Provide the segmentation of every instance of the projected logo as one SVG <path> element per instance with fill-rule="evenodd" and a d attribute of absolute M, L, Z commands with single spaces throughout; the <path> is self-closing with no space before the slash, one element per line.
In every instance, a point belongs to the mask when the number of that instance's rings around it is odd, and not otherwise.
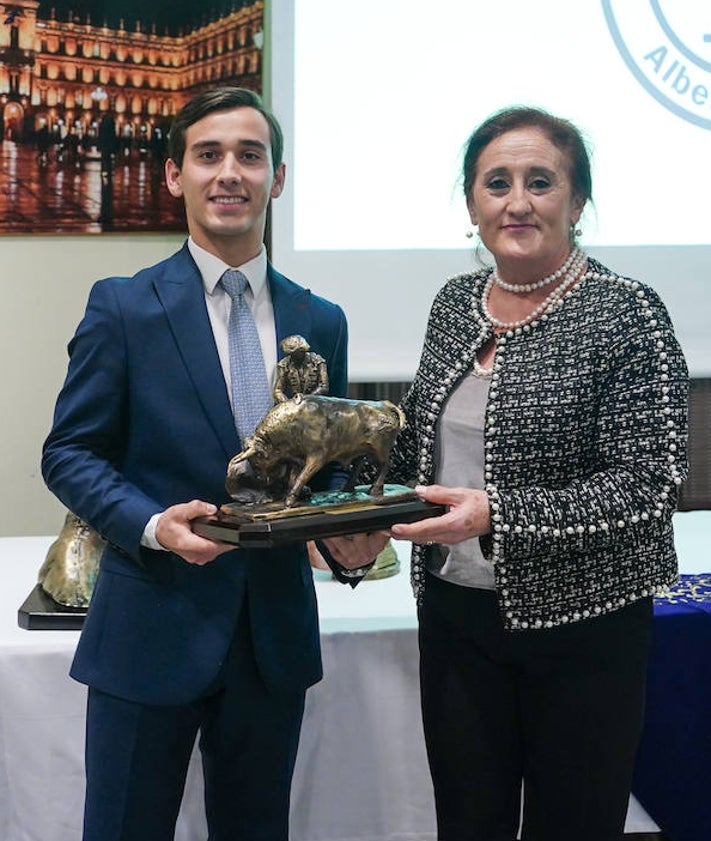
<path fill-rule="evenodd" d="M 618 50 L 635 77 L 659 102 L 676 115 L 706 129 L 711 129 L 711 4 L 698 0 L 601 0 L 608 26 Z"/>

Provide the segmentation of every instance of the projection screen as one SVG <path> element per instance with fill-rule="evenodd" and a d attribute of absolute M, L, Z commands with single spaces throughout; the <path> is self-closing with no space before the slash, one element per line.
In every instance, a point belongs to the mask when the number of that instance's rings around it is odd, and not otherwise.
<path fill-rule="evenodd" d="M 478 266 L 459 179 L 462 148 L 474 126 L 494 111 L 509 104 L 534 104 L 573 121 L 585 134 L 593 155 L 593 204 L 583 217 L 582 245 L 611 268 L 651 284 L 665 298 L 694 376 L 711 376 L 711 344 L 707 287 L 711 257 L 711 18 L 702 14 L 704 5 L 682 0 L 594 0 L 491 3 L 474 0 L 440 0 L 436 3 L 394 0 L 273 0 L 270 7 L 271 101 L 286 133 L 287 188 L 273 206 L 272 235 L 273 259 L 279 270 L 344 306 L 351 327 L 350 376 L 352 381 L 409 380 L 417 365 L 430 301 L 449 275 Z"/>

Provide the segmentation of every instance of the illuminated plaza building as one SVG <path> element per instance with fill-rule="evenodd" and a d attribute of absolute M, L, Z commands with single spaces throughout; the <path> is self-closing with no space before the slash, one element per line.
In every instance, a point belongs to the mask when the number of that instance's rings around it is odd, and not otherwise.
<path fill-rule="evenodd" d="M 57 21 L 53 10 L 44 18 L 39 0 L 16 0 L 0 3 L 0 137 L 20 142 L 34 140 L 40 132 L 48 132 L 54 139 L 72 136 L 79 142 L 98 137 L 102 118 L 113 118 L 117 138 L 139 143 L 164 138 L 172 118 L 186 100 L 199 91 L 225 82 L 260 91 L 263 33 L 263 0 L 240 6 L 189 31 L 159 35 L 154 25 L 147 28 L 137 21 L 129 32 L 122 21 L 116 30 L 70 14 L 67 21 Z"/>

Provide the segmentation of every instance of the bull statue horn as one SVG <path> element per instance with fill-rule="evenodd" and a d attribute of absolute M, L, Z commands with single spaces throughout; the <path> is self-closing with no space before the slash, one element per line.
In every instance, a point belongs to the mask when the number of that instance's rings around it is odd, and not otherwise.
<path fill-rule="evenodd" d="M 400 407 L 390 401 L 386 400 L 384 402 L 387 407 L 398 417 L 399 421 L 400 429 L 404 428 L 406 424 L 406 417 Z"/>
<path fill-rule="evenodd" d="M 237 465 L 243 461 L 247 460 L 256 454 L 256 447 L 252 444 L 246 449 L 242 451 L 233 457 L 230 461 L 228 467 L 228 472 L 233 465 Z"/>

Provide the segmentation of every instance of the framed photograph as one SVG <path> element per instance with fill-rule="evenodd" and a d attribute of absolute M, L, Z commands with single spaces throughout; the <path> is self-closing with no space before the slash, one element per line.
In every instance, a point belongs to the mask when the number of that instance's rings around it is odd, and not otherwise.
<path fill-rule="evenodd" d="M 164 184 L 164 166 L 170 122 L 183 103 L 198 91 L 221 84 L 234 84 L 261 92 L 264 0 L 235 1 L 210 5 L 182 0 L 12 0 L 0 5 L 0 234 L 99 233 L 111 231 L 161 231 L 185 229 L 182 202 L 171 198 Z"/>

